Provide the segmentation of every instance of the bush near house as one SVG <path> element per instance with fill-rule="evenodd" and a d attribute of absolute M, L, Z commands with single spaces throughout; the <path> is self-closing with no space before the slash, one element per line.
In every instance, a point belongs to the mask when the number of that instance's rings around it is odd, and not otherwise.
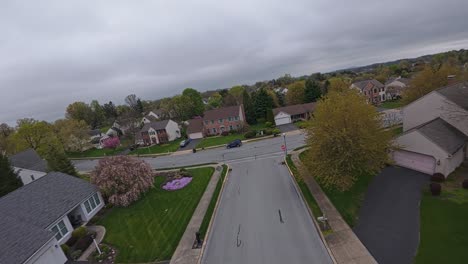
<path fill-rule="evenodd" d="M 431 176 L 431 181 L 436 182 L 444 182 L 445 180 L 445 176 L 442 174 L 440 173 L 436 173 Z"/>
<path fill-rule="evenodd" d="M 439 196 L 441 194 L 441 190 L 442 188 L 440 184 L 438 183 L 434 183 L 434 182 L 430 184 L 430 192 L 431 192 L 433 196 Z"/>

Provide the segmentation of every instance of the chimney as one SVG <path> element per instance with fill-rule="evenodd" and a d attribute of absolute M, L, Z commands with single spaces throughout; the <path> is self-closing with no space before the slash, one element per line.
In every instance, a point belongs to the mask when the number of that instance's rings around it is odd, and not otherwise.
<path fill-rule="evenodd" d="M 455 83 L 456 83 L 456 75 L 448 75 L 447 78 L 447 85 L 451 85 Z"/>

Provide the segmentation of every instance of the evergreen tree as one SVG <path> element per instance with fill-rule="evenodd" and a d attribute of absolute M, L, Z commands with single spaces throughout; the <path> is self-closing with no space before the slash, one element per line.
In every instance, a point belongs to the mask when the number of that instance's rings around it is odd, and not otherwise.
<path fill-rule="evenodd" d="M 321 90 L 319 85 L 318 82 L 311 78 L 309 78 L 305 83 L 305 103 L 314 102 L 318 100 L 321 96 Z"/>
<path fill-rule="evenodd" d="M 135 110 L 140 114 L 142 114 L 144 111 L 143 105 L 141 100 L 138 97 L 137 101 L 136 108 Z"/>
<path fill-rule="evenodd" d="M 328 92 L 328 91 L 330 84 L 329 80 L 327 79 L 324 83 L 322 89 L 322 95 L 326 95 Z"/>
<path fill-rule="evenodd" d="M 256 123 L 256 119 L 254 105 L 253 107 L 252 99 L 248 92 L 244 89 L 242 96 L 243 98 L 243 103 L 246 119 L 247 123 L 251 125 Z"/>
<path fill-rule="evenodd" d="M 275 124 L 274 116 L 272 110 L 273 109 L 267 109 L 266 116 L 266 121 L 268 122 L 272 122 L 270 123 Z"/>
<path fill-rule="evenodd" d="M 253 100 L 254 104 L 254 107 L 257 119 L 261 118 L 266 119 L 267 110 L 273 108 L 273 100 L 269 95 L 265 88 L 261 88 L 255 95 Z"/>
<path fill-rule="evenodd" d="M 78 175 L 73 165 L 66 155 L 64 151 L 53 146 L 49 146 L 46 156 L 48 156 L 46 158 L 48 165 L 48 169 L 49 171 L 53 171 L 65 173 L 71 175 L 76 176 Z"/>
<path fill-rule="evenodd" d="M 14 171 L 11 166 L 7 156 L 2 153 L 0 153 L 0 197 L 7 194 L 7 193 L 11 192 L 20 187 L 23 185 L 21 180 L 18 176 Z"/>

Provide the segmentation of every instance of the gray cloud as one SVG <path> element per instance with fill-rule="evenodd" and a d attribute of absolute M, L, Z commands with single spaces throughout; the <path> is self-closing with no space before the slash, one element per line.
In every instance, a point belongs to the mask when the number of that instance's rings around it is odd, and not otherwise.
<path fill-rule="evenodd" d="M 2 1 L 0 16 L 0 122 L 14 123 L 17 118 L 28 117 L 49 120 L 63 117 L 66 106 L 71 102 L 97 99 L 103 103 L 110 100 L 121 104 L 127 94 L 134 93 L 145 99 L 155 99 L 176 94 L 186 87 L 194 87 L 200 90 L 214 89 L 274 78 L 287 73 L 299 75 L 320 71 L 324 72 L 345 67 L 468 47 L 468 30 L 466 22 L 467 1 L 459 0 L 436 1 L 432 0 L 354 1 L 298 0 L 290 2 L 280 1 L 203 1 L 45 1 L 15 1 Z"/>

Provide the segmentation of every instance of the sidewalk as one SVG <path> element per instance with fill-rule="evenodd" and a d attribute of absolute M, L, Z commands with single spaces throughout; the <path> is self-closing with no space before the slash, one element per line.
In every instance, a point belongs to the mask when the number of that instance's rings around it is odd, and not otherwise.
<path fill-rule="evenodd" d="M 87 228 L 88 230 L 96 232 L 96 237 L 95 239 L 98 244 L 101 243 L 105 235 L 106 231 L 104 227 L 102 226 L 88 226 Z M 95 244 L 93 242 L 82 254 L 78 260 L 79 261 L 87 261 L 88 257 L 96 250 Z"/>
<path fill-rule="evenodd" d="M 222 169 L 215 171 L 192 217 L 177 247 L 171 259 L 170 264 L 196 264 L 199 259 L 202 248 L 192 249 L 195 239 L 195 233 L 199 230 L 208 207 L 222 171 Z"/>
<path fill-rule="evenodd" d="M 321 210 L 327 218 L 330 225 L 334 233 L 325 236 L 325 239 L 335 259 L 338 264 L 345 263 L 358 264 L 377 263 L 373 257 L 347 224 L 312 176 L 303 165 L 299 158 L 299 153 L 304 150 L 291 152 L 291 157 L 293 162 L 296 166 L 318 204 Z"/>

